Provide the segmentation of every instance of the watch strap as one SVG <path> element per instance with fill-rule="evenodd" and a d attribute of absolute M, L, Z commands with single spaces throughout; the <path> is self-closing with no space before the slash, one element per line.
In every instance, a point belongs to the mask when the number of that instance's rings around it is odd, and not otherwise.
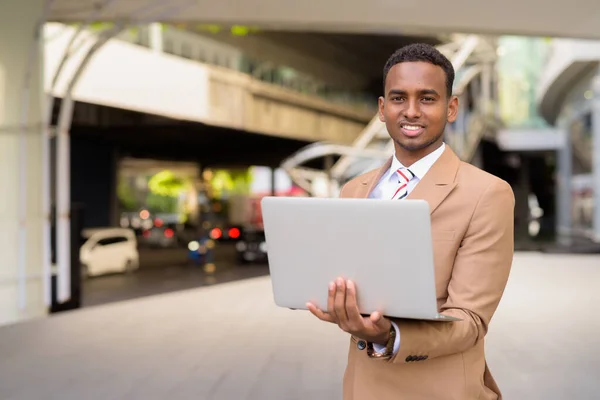
<path fill-rule="evenodd" d="M 393 325 L 391 325 L 389 334 L 389 338 L 384 351 L 380 352 L 375 351 L 373 343 L 369 342 L 367 344 L 367 355 L 372 358 L 387 359 L 391 358 L 393 356 L 393 352 L 395 341 L 396 335 L 396 331 Z"/>

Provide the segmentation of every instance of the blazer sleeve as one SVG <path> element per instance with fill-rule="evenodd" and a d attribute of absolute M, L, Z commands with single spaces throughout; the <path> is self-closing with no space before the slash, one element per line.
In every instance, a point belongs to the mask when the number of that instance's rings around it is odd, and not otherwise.
<path fill-rule="evenodd" d="M 459 322 L 440 322 L 409 320 L 393 320 L 398 324 L 401 337 L 400 349 L 389 361 L 396 363 L 404 363 L 408 361 L 430 359 L 462 352 L 472 347 L 485 336 L 490 321 L 502 297 L 510 272 L 514 251 L 514 194 L 509 184 L 501 180 L 494 180 L 481 196 L 475 208 L 465 235 L 456 256 L 452 275 L 449 283 L 447 300 L 442 306 L 440 312 L 445 315 L 461 318 Z"/>

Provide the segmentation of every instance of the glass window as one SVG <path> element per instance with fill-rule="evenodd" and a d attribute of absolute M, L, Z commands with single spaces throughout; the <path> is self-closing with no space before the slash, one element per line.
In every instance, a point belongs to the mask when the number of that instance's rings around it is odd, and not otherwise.
<path fill-rule="evenodd" d="M 122 236 L 115 236 L 117 237 L 112 237 L 99 240 L 97 244 L 99 246 L 106 246 L 119 243 L 127 242 L 129 240 L 128 239 Z"/>

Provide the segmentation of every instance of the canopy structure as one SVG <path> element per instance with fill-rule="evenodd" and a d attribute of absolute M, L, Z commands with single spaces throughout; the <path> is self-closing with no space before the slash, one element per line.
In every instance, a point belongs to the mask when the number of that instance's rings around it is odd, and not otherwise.
<path fill-rule="evenodd" d="M 600 38 L 600 29 L 597 23 L 600 19 L 600 2 L 593 0 L 578 0 L 549 2 L 544 0 L 519 1 L 515 0 L 498 1 L 462 0 L 451 2 L 440 0 L 421 1 L 417 0 L 379 0 L 375 1 L 359 0 L 332 0 L 325 2 L 318 0 L 292 1 L 270 0 L 250 1 L 222 0 L 217 2 L 210 0 L 99 0 L 54 0 L 48 20 L 80 22 L 94 14 L 96 20 L 127 20 L 132 21 L 147 18 L 157 21 L 174 22 L 192 22 L 227 26 L 242 25 L 266 29 L 332 32 L 416 34 L 458 33 L 501 34 L 586 38 Z"/>

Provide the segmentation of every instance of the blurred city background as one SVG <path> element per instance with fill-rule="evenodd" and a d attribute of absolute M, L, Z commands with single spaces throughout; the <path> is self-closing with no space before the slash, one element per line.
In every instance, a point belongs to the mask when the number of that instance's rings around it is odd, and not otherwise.
<path fill-rule="evenodd" d="M 414 41 L 433 44 L 451 60 L 457 73 L 453 91 L 460 99 L 459 119 L 447 126 L 446 141 L 462 159 L 510 182 L 515 193 L 515 267 L 488 341 L 491 367 L 508 399 L 599 399 L 600 325 L 595 315 L 600 277 L 600 14 L 600 5 L 584 0 L 549 4 L 533 1 L 490 4 L 468 0 L 457 4 L 435 1 L 425 12 L 415 1 L 383 2 L 237 2 L 122 0 L 0 0 L 0 371 L 0 399 L 164 399 L 339 399 L 348 338 L 333 327 L 323 327 L 301 312 L 276 309 L 272 302 L 260 201 L 263 196 L 337 196 L 343 183 L 383 163 L 393 150 L 386 129 L 376 116 L 384 63 L 395 50 Z"/>

